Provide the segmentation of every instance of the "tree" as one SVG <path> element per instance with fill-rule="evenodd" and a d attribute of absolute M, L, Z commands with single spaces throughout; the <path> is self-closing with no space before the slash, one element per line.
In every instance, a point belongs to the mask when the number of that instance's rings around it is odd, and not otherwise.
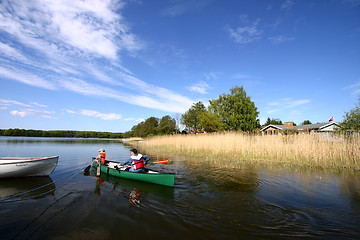
<path fill-rule="evenodd" d="M 154 117 L 149 117 L 151 118 L 146 119 L 142 127 L 142 137 L 145 137 L 151 135 L 157 135 L 158 131 L 159 121 L 159 119 Z"/>
<path fill-rule="evenodd" d="M 310 120 L 303 120 L 305 121 L 300 124 L 302 125 L 307 125 L 312 124 Z"/>
<path fill-rule="evenodd" d="M 206 109 L 203 103 L 199 101 L 200 102 L 198 102 L 191 106 L 191 108 L 182 115 L 181 122 L 183 124 L 190 129 L 192 129 L 197 130 L 201 128 L 200 123 L 201 116 L 206 110 Z"/>
<path fill-rule="evenodd" d="M 260 126 L 259 121 L 257 118 L 259 113 L 254 103 L 246 93 L 243 87 L 236 86 L 230 90 L 231 94 L 224 94 L 219 96 L 219 99 L 214 100 L 210 100 L 210 110 L 218 115 L 223 122 L 224 130 L 233 130 L 252 131 Z"/>
<path fill-rule="evenodd" d="M 356 107 L 350 110 L 350 111 L 345 113 L 344 119 L 341 125 L 344 130 L 355 130 L 359 131 L 360 129 L 360 99 L 359 97 L 358 102 L 355 106 Z"/>
<path fill-rule="evenodd" d="M 276 119 L 272 118 L 271 120 L 268 116 L 267 120 L 264 125 L 271 125 L 269 124 L 278 125 L 283 125 L 282 121 L 280 119 Z"/>
<path fill-rule="evenodd" d="M 162 117 L 159 124 L 158 131 L 161 134 L 170 134 L 176 131 L 177 129 L 176 120 L 168 115 Z"/>
<path fill-rule="evenodd" d="M 214 132 L 223 130 L 223 124 L 221 120 L 217 114 L 212 112 L 208 110 L 209 111 L 205 111 L 200 114 L 200 125 L 203 130 L 207 132 Z"/>

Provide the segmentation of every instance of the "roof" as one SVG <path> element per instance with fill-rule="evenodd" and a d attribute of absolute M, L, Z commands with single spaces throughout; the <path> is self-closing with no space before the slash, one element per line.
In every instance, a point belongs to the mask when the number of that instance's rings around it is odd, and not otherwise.
<path fill-rule="evenodd" d="M 266 129 L 271 127 L 281 130 L 289 129 L 290 128 L 283 126 L 285 125 L 277 125 L 272 124 L 268 125 L 261 129 L 261 131 L 267 130 Z"/>
<path fill-rule="evenodd" d="M 332 125 L 336 125 L 337 127 L 341 127 L 340 126 L 338 123 L 334 122 L 327 122 L 329 123 L 324 123 L 310 124 L 304 125 L 294 126 L 294 128 L 290 128 L 286 127 L 283 125 L 275 125 L 271 124 L 266 126 L 261 129 L 261 131 L 263 131 L 270 127 L 277 128 L 275 129 L 282 130 L 290 129 L 303 130 L 319 130 L 323 129 Z"/>
<path fill-rule="evenodd" d="M 341 126 L 338 123 L 334 122 L 327 122 L 329 123 L 324 123 L 310 124 L 297 126 L 293 127 L 298 130 L 315 130 L 319 129 L 320 130 L 332 125 L 335 125 L 339 127 Z"/>

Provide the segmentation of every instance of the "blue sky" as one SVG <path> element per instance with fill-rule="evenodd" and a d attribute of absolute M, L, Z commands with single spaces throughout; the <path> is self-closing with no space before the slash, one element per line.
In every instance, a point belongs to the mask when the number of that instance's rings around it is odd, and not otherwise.
<path fill-rule="evenodd" d="M 120 132 L 128 131 L 139 122 L 152 116 L 160 118 L 167 115 L 177 118 L 198 100 L 207 105 L 209 99 L 217 99 L 220 94 L 227 93 L 236 85 L 243 86 L 260 112 L 259 118 L 263 124 L 268 117 L 298 123 L 308 119 L 312 122 L 326 122 L 333 116 L 337 122 L 343 121 L 344 113 L 355 107 L 360 95 L 360 0 L 190 0 L 122 1 L 100 0 L 83 1 L 71 0 L 40 0 L 36 1 L 2 0 L 0 4 L 0 81 L 1 85 L 0 108 L 0 129 L 15 128 L 53 130 L 86 130 Z"/>

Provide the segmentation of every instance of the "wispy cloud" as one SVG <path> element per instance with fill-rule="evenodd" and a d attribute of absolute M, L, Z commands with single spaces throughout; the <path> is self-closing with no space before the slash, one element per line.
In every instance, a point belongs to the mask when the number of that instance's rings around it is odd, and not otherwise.
<path fill-rule="evenodd" d="M 56 112 L 51 111 L 41 110 L 34 109 L 28 108 L 26 109 L 16 110 L 12 110 L 10 113 L 11 115 L 19 117 L 36 117 L 49 118 L 53 119 L 56 118 L 52 115 Z"/>
<path fill-rule="evenodd" d="M 7 68 L 4 68 L 0 66 L 0 77 L 1 77 L 14 80 L 22 83 L 36 87 L 44 88 L 50 90 L 54 90 L 56 89 L 55 85 L 51 82 L 40 77 L 34 74 L 15 67 L 7 66 Z"/>
<path fill-rule="evenodd" d="M 32 105 L 24 103 L 14 100 L 0 99 L 0 106 L 10 106 L 17 105 L 26 107 L 30 107 Z"/>
<path fill-rule="evenodd" d="M 235 74 L 233 77 L 233 78 L 238 79 L 254 79 L 254 77 L 250 75 L 246 74 L 238 73 L 239 74 Z"/>
<path fill-rule="evenodd" d="M 247 15 L 241 15 L 240 19 L 243 25 L 235 28 L 229 27 L 231 26 L 226 26 L 225 29 L 229 34 L 231 39 L 240 44 L 248 44 L 258 40 L 261 39 L 262 32 L 259 28 L 260 19 L 256 19 L 255 21 L 251 22 L 249 22 L 248 17 Z"/>
<path fill-rule="evenodd" d="M 10 58 L 23 61 L 27 61 L 27 57 L 26 57 L 20 52 L 18 50 L 7 44 L 0 42 L 0 53 L 4 56 L 6 56 Z"/>
<path fill-rule="evenodd" d="M 222 74 L 221 72 L 209 72 L 204 74 L 205 78 L 205 79 L 209 81 L 210 80 L 218 80 L 219 78 Z"/>
<path fill-rule="evenodd" d="M 97 97 L 94 93 L 101 91 L 103 96 L 139 106 L 173 112 L 184 112 L 194 101 L 171 90 L 156 86 L 137 78 L 127 69 L 121 65 L 121 57 L 125 52 L 133 57 L 146 46 L 131 30 L 121 13 L 125 5 L 123 2 L 115 2 L 111 0 L 75 1 L 60 0 L 56 1 L 45 0 L 39 1 L 27 1 L 13 0 L 0 3 L 0 31 L 4 32 L 9 39 L 0 43 L 0 63 L 0 78 L 17 81 L 21 83 L 40 88 L 56 91 L 66 90 L 85 95 Z M 137 88 L 136 92 L 129 94 L 129 89 Z M 183 52 L 178 50 L 176 54 L 183 56 Z M 149 100 L 147 103 L 142 100 Z"/>
<path fill-rule="evenodd" d="M 307 104 L 311 102 L 312 101 L 308 99 L 294 100 L 291 98 L 284 98 L 282 99 L 281 99 L 274 101 L 268 103 L 269 108 L 271 108 L 271 110 L 269 110 L 266 112 L 270 114 L 274 113 L 277 113 L 285 110 L 288 111 L 305 104 Z"/>
<path fill-rule="evenodd" d="M 36 102 L 24 103 L 16 100 L 6 99 L 0 99 L 0 110 L 6 110 L 11 109 L 10 114 L 14 116 L 21 117 L 34 117 L 51 118 L 55 118 L 54 113 L 55 115 L 55 111 L 50 111 L 43 109 L 36 109 L 37 107 L 46 108 L 47 106 Z"/>
<path fill-rule="evenodd" d="M 293 37 L 291 37 L 283 35 L 279 35 L 277 36 L 269 37 L 268 40 L 272 43 L 276 45 L 295 40 L 295 38 Z"/>
<path fill-rule="evenodd" d="M 74 114 L 76 114 L 76 112 L 72 110 L 68 109 L 65 109 L 61 110 L 67 113 Z"/>
<path fill-rule="evenodd" d="M 294 3 L 293 0 L 286 0 L 281 6 L 281 10 L 286 11 L 290 11 L 293 7 Z"/>
<path fill-rule="evenodd" d="M 206 94 L 208 89 L 211 87 L 206 83 L 207 82 L 202 81 L 198 83 L 196 83 L 188 87 L 188 89 L 192 92 L 196 92 L 202 94 Z"/>
<path fill-rule="evenodd" d="M 356 7 L 360 5 L 360 0 L 341 0 L 341 2 L 346 9 L 348 9 Z"/>
<path fill-rule="evenodd" d="M 360 96 L 360 82 L 357 82 L 357 83 L 347 86 L 342 89 L 347 90 L 351 90 L 352 94 L 352 95 L 356 96 Z"/>
<path fill-rule="evenodd" d="M 117 113 L 102 113 L 95 110 L 83 109 L 79 111 L 78 112 L 73 110 L 67 109 L 63 109 L 62 111 L 69 114 L 76 115 L 76 114 L 86 116 L 97 118 L 104 120 L 112 121 L 114 120 L 118 120 L 122 118 L 122 115 Z"/>
<path fill-rule="evenodd" d="M 200 9 L 208 5 L 212 0 L 179 0 L 177 1 L 170 1 L 170 5 L 165 8 L 162 13 L 164 16 L 168 16 L 175 17 L 184 14 L 184 13 Z"/>
<path fill-rule="evenodd" d="M 119 114 L 113 113 L 102 113 L 92 110 L 87 110 L 85 109 L 81 111 L 80 114 L 87 116 L 89 116 L 102 119 L 103 120 L 117 120 L 122 118 L 123 117 Z"/>

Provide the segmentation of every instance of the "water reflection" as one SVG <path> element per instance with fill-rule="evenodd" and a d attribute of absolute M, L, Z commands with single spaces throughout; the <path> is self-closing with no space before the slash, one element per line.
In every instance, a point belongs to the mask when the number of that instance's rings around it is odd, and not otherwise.
<path fill-rule="evenodd" d="M 154 195 L 163 198 L 170 199 L 174 199 L 174 188 L 171 188 L 164 186 L 142 182 L 132 180 L 124 179 L 119 178 L 108 175 L 102 173 L 100 177 L 96 177 L 96 182 L 95 186 L 94 193 L 101 196 L 101 189 L 104 188 L 107 190 L 111 189 L 110 191 L 115 195 L 128 199 L 130 204 L 134 206 L 140 206 L 142 202 L 146 197 L 148 195 Z M 91 172 L 92 177 L 95 178 L 95 173 Z"/>
<path fill-rule="evenodd" d="M 48 195 L 54 195 L 53 189 L 55 189 L 55 185 L 50 177 L 33 177 L 29 178 L 19 178 L 5 179 L 1 179 L 0 184 L 0 200 L 9 198 L 9 199 L 14 200 L 29 198 L 39 199 L 47 196 Z M 15 198 L 10 198 L 15 195 L 20 195 Z"/>

